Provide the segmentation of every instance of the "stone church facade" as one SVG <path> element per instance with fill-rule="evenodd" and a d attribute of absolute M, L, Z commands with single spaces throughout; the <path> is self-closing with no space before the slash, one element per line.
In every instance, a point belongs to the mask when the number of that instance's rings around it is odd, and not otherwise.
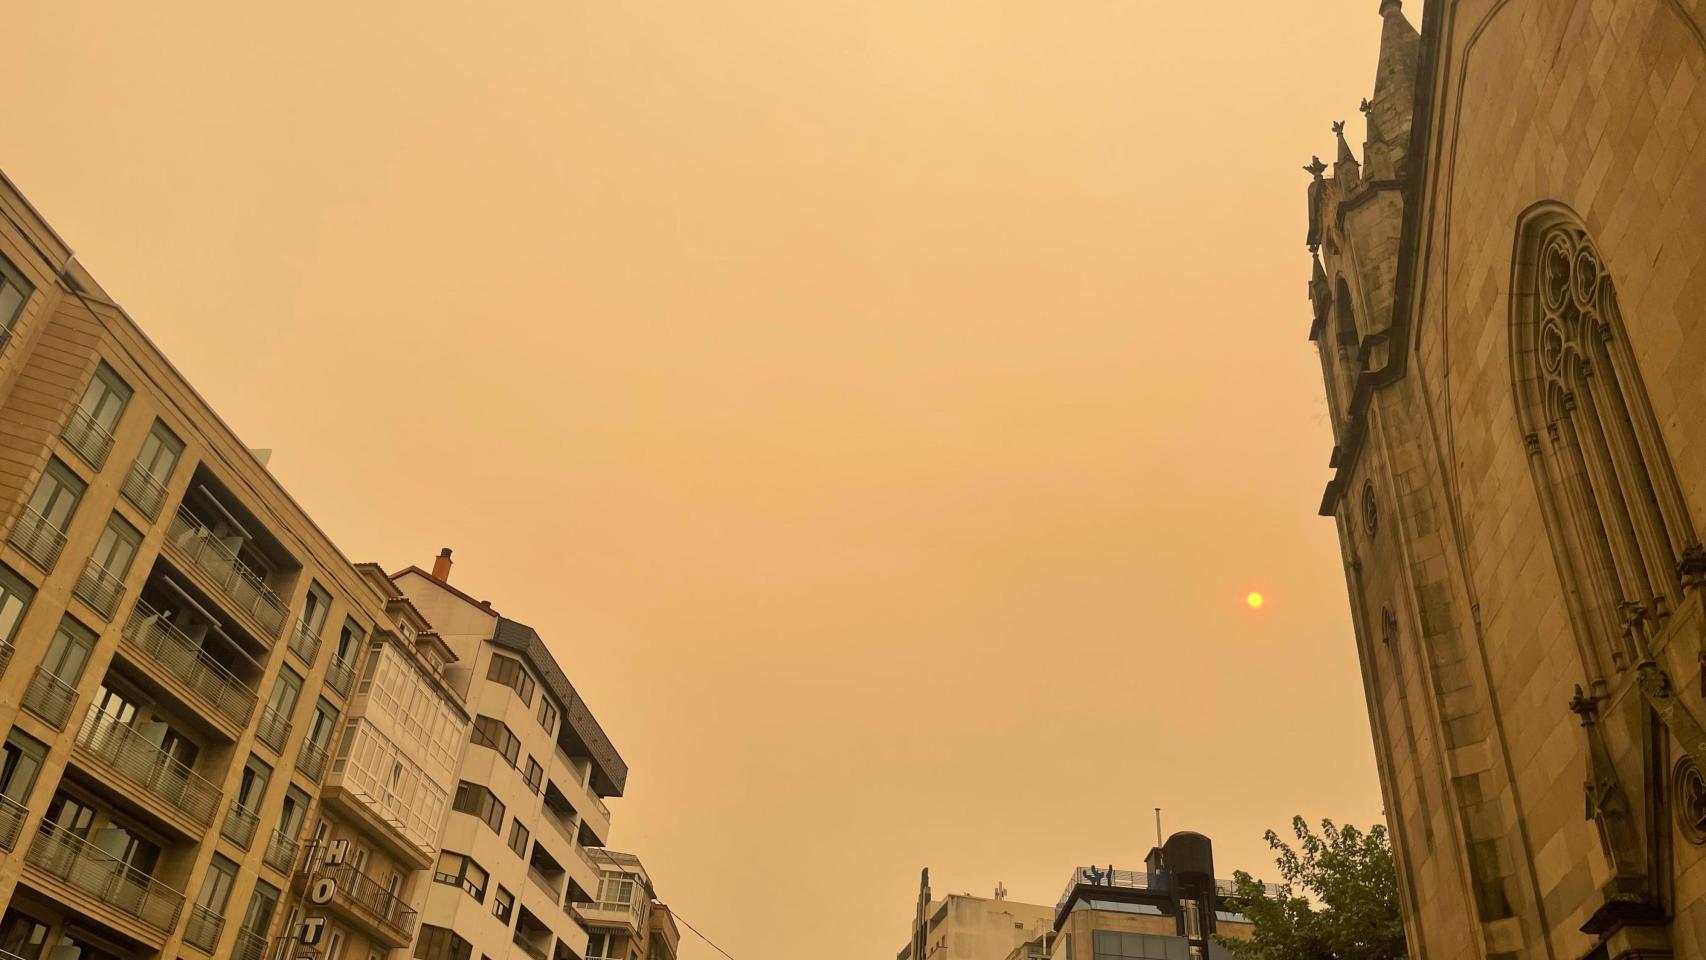
<path fill-rule="evenodd" d="M 1706 0 L 1426 0 L 1417 31 L 1396 0 L 1383 0 L 1379 61 L 1359 156 L 1339 123 L 1336 163 L 1308 165 L 1311 337 L 1320 354 L 1335 438 L 1321 512 L 1336 520 L 1413 958 L 1706 958 L 1706 549 L 1706 114 Z"/>

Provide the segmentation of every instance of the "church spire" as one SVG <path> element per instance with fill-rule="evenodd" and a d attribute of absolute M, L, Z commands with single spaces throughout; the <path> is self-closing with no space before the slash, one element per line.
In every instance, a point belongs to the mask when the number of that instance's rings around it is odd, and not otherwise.
<path fill-rule="evenodd" d="M 1374 178 L 1402 177 L 1405 171 L 1413 107 L 1416 94 L 1416 77 L 1420 43 L 1420 35 L 1404 15 L 1401 0 L 1381 0 L 1378 10 L 1383 21 L 1374 91 L 1367 108 L 1370 176 Z"/>

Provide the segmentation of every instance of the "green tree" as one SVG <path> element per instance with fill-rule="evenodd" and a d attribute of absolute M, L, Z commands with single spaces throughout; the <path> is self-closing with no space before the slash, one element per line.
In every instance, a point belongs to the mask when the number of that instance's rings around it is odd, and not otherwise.
<path fill-rule="evenodd" d="M 1295 849 L 1270 829 L 1264 837 L 1275 852 L 1282 883 L 1275 894 L 1244 871 L 1234 872 L 1235 892 L 1222 901 L 1254 922 L 1254 938 L 1248 941 L 1215 938 L 1238 960 L 1402 960 L 1408 953 L 1398 901 L 1393 856 L 1386 828 L 1378 823 L 1365 832 L 1324 819 L 1318 836 L 1300 815 L 1291 822 L 1298 843 Z"/>

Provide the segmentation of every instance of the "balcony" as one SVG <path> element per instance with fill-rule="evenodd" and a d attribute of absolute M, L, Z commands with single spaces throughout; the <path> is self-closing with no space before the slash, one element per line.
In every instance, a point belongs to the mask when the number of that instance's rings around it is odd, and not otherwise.
<path fill-rule="evenodd" d="M 223 929 L 224 918 L 212 912 L 199 904 L 191 908 L 182 938 L 187 943 L 203 951 L 211 954 L 217 944 Z"/>
<path fill-rule="evenodd" d="M 292 629 L 288 641 L 289 649 L 299 657 L 305 664 L 312 666 L 317 656 L 321 643 L 318 633 L 304 621 L 298 619 Z"/>
<path fill-rule="evenodd" d="M 257 739 L 269 746 L 275 752 L 281 752 L 290 732 L 291 724 L 285 716 L 269 706 L 263 712 L 256 728 Z"/>
<path fill-rule="evenodd" d="M 525 954 L 535 960 L 548 960 L 548 955 L 545 949 L 522 938 L 520 934 L 515 934 L 512 939 L 513 945 L 519 948 Z"/>
<path fill-rule="evenodd" d="M 336 886 L 332 904 L 342 908 L 347 915 L 367 927 L 391 947 L 407 946 L 413 938 L 418 918 L 417 913 L 383 886 L 356 870 L 350 862 L 323 869 L 317 875 L 333 878 Z"/>
<path fill-rule="evenodd" d="M 104 618 L 110 620 L 116 611 L 125 589 L 121 581 L 91 557 L 74 587 L 74 594 Z"/>
<path fill-rule="evenodd" d="M 62 437 L 73 450 L 97 471 L 103 467 L 113 445 L 113 435 L 79 405 L 74 409 L 62 433 Z"/>
<path fill-rule="evenodd" d="M 262 960 L 266 953 L 267 941 L 265 937 L 245 929 L 238 931 L 231 956 L 233 960 Z"/>
<path fill-rule="evenodd" d="M 21 700 L 22 706 L 58 730 L 63 730 L 77 696 L 75 689 L 56 676 L 38 667 Z"/>
<path fill-rule="evenodd" d="M 167 820 L 186 820 L 204 829 L 211 825 L 220 799 L 220 790 L 130 727 L 98 709 L 91 708 L 79 730 L 76 740 L 78 748 L 98 761 L 95 765 L 99 772 L 116 774 L 122 782 L 114 786 L 134 788 L 135 792 L 125 791 L 135 799 L 156 805 Z M 199 833 L 191 829 L 186 831 L 192 838 Z"/>
<path fill-rule="evenodd" d="M 169 549 L 184 559 L 212 582 L 226 602 L 261 626 L 266 637 L 276 638 L 286 618 L 286 605 L 229 547 L 214 537 L 211 530 L 186 509 L 180 507 L 169 528 L 167 542 Z"/>
<path fill-rule="evenodd" d="M 239 805 L 235 799 L 229 805 L 220 833 L 246 852 L 250 848 L 259 825 L 258 815 L 253 811 Z"/>
<path fill-rule="evenodd" d="M 184 895 L 125 863 L 87 841 L 49 821 L 44 821 L 31 843 L 25 857 L 27 866 L 61 884 L 74 893 L 93 899 L 102 910 L 95 914 L 98 919 L 104 911 L 136 921 L 162 938 L 171 934 L 182 910 Z"/>
<path fill-rule="evenodd" d="M 347 697 L 349 693 L 354 677 L 354 665 L 350 661 L 341 659 L 333 659 L 329 665 L 326 674 L 326 684 L 341 696 Z M 3 671 L 3 662 L 0 662 L 0 671 Z"/>
<path fill-rule="evenodd" d="M 263 854 L 263 862 L 279 872 L 288 874 L 295 859 L 298 847 L 297 841 L 282 831 L 274 830 Z"/>
<path fill-rule="evenodd" d="M 12 657 L 15 647 L 8 641 L 0 640 L 0 676 L 3 676 L 4 672 Z"/>
<path fill-rule="evenodd" d="M 140 664 L 165 674 L 167 679 L 180 686 L 213 715 L 239 730 L 249 722 L 258 698 L 257 694 L 228 668 L 216 661 L 197 644 L 143 600 L 139 598 L 121 632 L 126 650 L 139 655 Z"/>
<path fill-rule="evenodd" d="M 0 795 L 0 850 L 12 851 L 20 834 L 22 826 L 28 814 L 27 808 L 21 803 L 4 795 Z"/>
<path fill-rule="evenodd" d="M 298 754 L 296 764 L 298 770 L 303 773 L 316 783 L 320 783 L 325 770 L 327 758 L 327 750 L 326 746 L 305 740 Z"/>
<path fill-rule="evenodd" d="M 572 903 L 573 910 L 586 924 L 628 928 L 633 933 L 637 935 L 643 928 L 643 913 L 644 903 L 637 895 L 634 903 L 624 903 L 611 901 L 601 902 L 576 901 Z"/>
<path fill-rule="evenodd" d="M 151 521 L 157 519 L 168 495 L 164 484 L 139 462 L 133 464 L 120 487 L 120 493 Z"/>
<path fill-rule="evenodd" d="M 66 540 L 65 533 L 28 505 L 21 508 L 8 537 L 9 542 L 44 572 L 52 571 L 63 549 Z"/>

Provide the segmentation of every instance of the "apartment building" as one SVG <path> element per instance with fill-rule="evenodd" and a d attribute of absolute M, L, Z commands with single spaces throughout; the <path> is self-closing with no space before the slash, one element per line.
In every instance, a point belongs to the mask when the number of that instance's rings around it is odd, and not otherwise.
<path fill-rule="evenodd" d="M 623 793 L 628 767 L 537 632 L 450 584 L 451 552 L 445 549 L 429 571 L 410 566 L 391 577 L 400 591 L 439 630 L 456 660 L 444 673 L 454 691 L 464 699 L 473 721 L 440 840 L 432 884 L 421 898 L 423 925 L 414 956 L 431 960 L 499 960 L 519 953 L 540 960 L 579 960 L 602 955 L 589 950 L 590 905 L 602 904 L 600 856 L 612 823 L 605 799 Z"/>
<path fill-rule="evenodd" d="M 591 851 L 591 858 L 599 873 L 597 900 L 573 905 L 588 929 L 588 949 L 585 960 L 674 960 L 680 936 L 669 908 L 658 900 L 649 874 L 637 856 L 606 849 Z"/>
<path fill-rule="evenodd" d="M 276 938 L 331 960 L 387 959 L 417 933 L 407 901 L 437 856 L 436 834 L 451 795 L 469 718 L 443 674 L 456 655 L 382 573 L 352 565 L 75 259 L 68 247 L 10 183 L 0 175 L 0 736 L 0 959 L 259 958 Z"/>
<path fill-rule="evenodd" d="M 1047 906 L 1008 900 L 1003 889 L 994 897 L 981 897 L 968 894 L 950 894 L 938 899 L 932 895 L 927 870 L 922 873 L 919 897 L 910 942 L 896 955 L 898 960 L 1006 960 L 1013 951 L 1052 930 L 1053 911 Z"/>

